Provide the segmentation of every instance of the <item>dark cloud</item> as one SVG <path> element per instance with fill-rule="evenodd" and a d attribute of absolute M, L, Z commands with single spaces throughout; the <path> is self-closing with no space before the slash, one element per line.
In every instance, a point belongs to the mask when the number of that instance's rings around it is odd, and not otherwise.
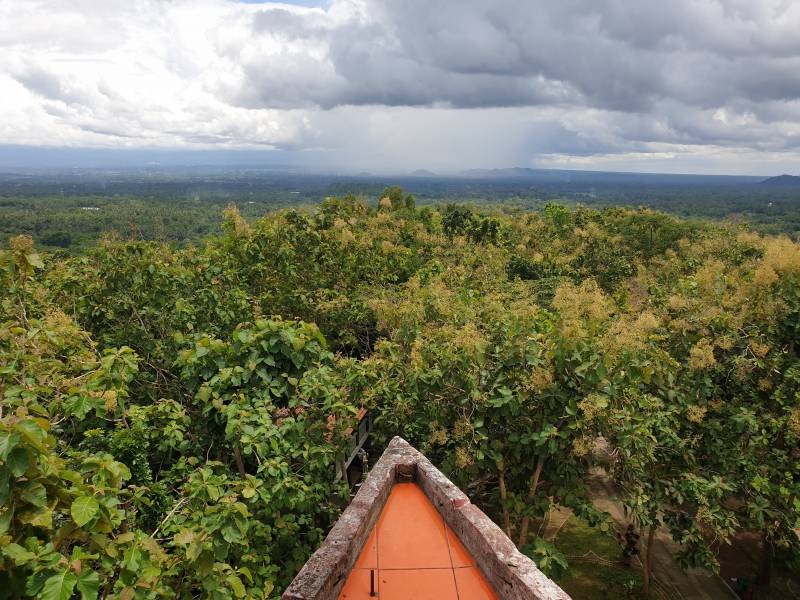
<path fill-rule="evenodd" d="M 303 15 L 275 9 L 262 11 L 254 19 L 255 34 L 298 41 L 298 56 L 285 55 L 289 65 L 255 53 L 246 59 L 242 97 L 265 106 L 316 105 L 325 108 L 346 104 L 475 107 L 568 104 L 626 111 L 644 111 L 665 99 L 703 108 L 722 106 L 733 100 L 793 100 L 800 96 L 800 8 L 795 3 L 777 2 L 675 0 L 671 2 L 603 0 L 496 0 L 488 3 L 482 0 L 369 0 L 356 18 L 326 22 L 320 13 Z M 318 52 L 307 52 L 304 42 L 316 47 Z"/>

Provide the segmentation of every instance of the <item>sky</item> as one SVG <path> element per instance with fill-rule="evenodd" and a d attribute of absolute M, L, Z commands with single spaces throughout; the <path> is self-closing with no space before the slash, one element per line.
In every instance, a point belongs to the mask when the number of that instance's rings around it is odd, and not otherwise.
<path fill-rule="evenodd" d="M 399 172 L 421 168 L 445 173 L 469 168 L 522 167 L 753 175 L 800 174 L 800 0 L 475 0 L 301 0 L 287 4 L 225 0 L 0 0 L 0 166 L 16 162 L 34 165 L 57 156 L 74 157 L 183 156 L 190 162 L 226 154 L 269 163 L 288 163 L 348 171 Z"/>

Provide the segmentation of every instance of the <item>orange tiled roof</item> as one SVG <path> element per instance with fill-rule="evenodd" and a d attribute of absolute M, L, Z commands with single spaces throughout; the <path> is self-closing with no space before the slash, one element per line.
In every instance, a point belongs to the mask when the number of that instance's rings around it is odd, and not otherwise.
<path fill-rule="evenodd" d="M 376 596 L 384 600 L 496 600 L 497 596 L 478 569 L 475 560 L 418 486 L 413 483 L 397 483 L 392 489 L 378 521 L 347 580 L 339 597 L 340 600 L 371 600 L 371 576 L 373 571 Z"/>

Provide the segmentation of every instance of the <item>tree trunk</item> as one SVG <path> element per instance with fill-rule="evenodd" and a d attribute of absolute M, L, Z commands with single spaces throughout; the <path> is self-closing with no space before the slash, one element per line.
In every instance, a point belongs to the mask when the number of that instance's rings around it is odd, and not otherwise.
<path fill-rule="evenodd" d="M 651 525 L 649 528 L 645 546 L 645 550 L 642 554 L 643 574 L 643 596 L 648 597 L 650 592 L 650 588 L 652 569 L 652 552 L 654 536 L 656 529 L 655 525 Z"/>
<path fill-rule="evenodd" d="M 540 455 L 538 459 L 533 477 L 532 476 L 529 492 L 526 499 L 526 504 L 530 504 L 534 500 L 536 493 L 545 459 L 544 455 Z M 517 546 L 519 549 L 523 548 L 527 541 L 530 518 L 527 514 L 522 519 L 519 538 Z"/>
<path fill-rule="evenodd" d="M 772 544 L 768 541 L 766 532 L 762 532 L 762 552 L 761 563 L 758 578 L 758 584 L 762 586 L 769 586 L 771 582 L 772 560 L 773 549 Z"/>
<path fill-rule="evenodd" d="M 240 475 L 243 479 L 246 475 L 246 472 L 240 450 L 237 443 L 233 449 L 235 461 Z"/>
<path fill-rule="evenodd" d="M 510 524 L 510 520 L 507 503 L 507 491 L 505 481 L 504 473 L 501 469 L 499 472 L 499 487 L 501 503 L 503 526 L 506 535 L 511 536 Z"/>

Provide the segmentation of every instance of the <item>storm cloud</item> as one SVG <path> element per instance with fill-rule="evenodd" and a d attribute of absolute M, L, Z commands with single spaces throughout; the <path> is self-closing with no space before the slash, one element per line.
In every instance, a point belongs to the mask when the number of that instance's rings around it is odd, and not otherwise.
<path fill-rule="evenodd" d="M 117 147 L 269 148 L 323 151 L 332 163 L 368 167 L 568 166 L 730 172 L 770 172 L 793 169 L 800 151 L 800 3 L 783 0 L 675 0 L 668 3 L 645 0 L 493 0 L 335 0 L 317 9 L 283 4 L 244 4 L 222 0 L 145 0 L 134 3 L 115 0 L 42 0 L 23 3 L 0 1 L 0 143 Z"/>

